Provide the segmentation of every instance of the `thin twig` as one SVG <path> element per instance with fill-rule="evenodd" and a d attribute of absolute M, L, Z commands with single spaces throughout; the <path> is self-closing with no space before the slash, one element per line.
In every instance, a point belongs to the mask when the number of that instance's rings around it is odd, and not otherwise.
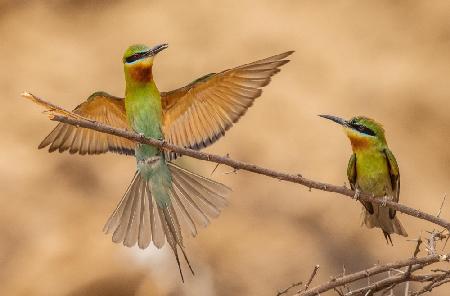
<path fill-rule="evenodd" d="M 442 199 L 441 205 L 438 212 L 436 216 L 439 217 L 440 217 L 442 210 L 443 207 L 446 200 L 446 196 L 448 195 L 444 194 L 443 201 Z"/>
<path fill-rule="evenodd" d="M 413 258 L 417 258 L 417 256 L 420 251 L 420 246 L 422 242 L 422 239 L 420 237 L 417 239 L 417 243 L 415 249 L 413 253 Z M 410 276 L 411 272 L 412 264 L 409 264 L 407 268 L 405 273 L 405 277 L 408 278 Z"/>
<path fill-rule="evenodd" d="M 409 296 L 410 281 L 407 281 L 405 285 L 405 291 L 404 296 Z"/>
<path fill-rule="evenodd" d="M 291 284 L 291 285 L 283 290 L 279 291 L 277 294 L 277 296 L 280 296 L 287 293 L 289 290 L 295 287 L 297 287 L 303 284 L 301 283 L 303 282 L 298 282 Z"/>
<path fill-rule="evenodd" d="M 351 290 L 349 285 L 346 283 L 342 286 L 347 290 L 348 293 L 350 290 Z M 343 271 L 342 276 L 345 276 L 346 274 L 346 269 L 344 264 L 343 267 Z"/>
<path fill-rule="evenodd" d="M 318 265 L 317 264 L 314 268 L 313 272 L 312 272 L 308 281 L 305 286 L 304 291 L 308 290 L 308 289 L 310 285 L 317 273 L 320 266 Z M 300 292 L 299 290 L 298 294 Z"/>
<path fill-rule="evenodd" d="M 406 280 L 405 291 L 405 296 L 408 296 L 410 283 L 409 279 L 411 274 L 412 266 L 412 264 L 409 264 L 404 274 L 404 276 L 407 281 Z M 417 242 L 415 249 L 413 253 L 413 258 L 417 258 L 417 256 L 420 251 L 420 246 L 422 242 L 422 241 L 421 237 L 418 237 Z M 392 288 L 390 289 L 391 293 L 393 291 Z M 392 285 L 395 286 L 395 284 Z"/>
<path fill-rule="evenodd" d="M 427 247 L 426 247 L 429 254 L 436 254 L 436 236 L 438 233 L 434 230 L 430 233 L 430 237 L 428 238 L 427 239 L 427 244 L 426 242 Z"/>

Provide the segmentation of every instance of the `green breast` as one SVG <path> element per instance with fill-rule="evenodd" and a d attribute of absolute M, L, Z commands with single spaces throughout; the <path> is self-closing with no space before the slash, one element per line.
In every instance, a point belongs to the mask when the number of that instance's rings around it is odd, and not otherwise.
<path fill-rule="evenodd" d="M 133 87 L 129 89 L 127 88 L 125 99 L 125 106 L 128 120 L 130 125 L 133 129 L 136 132 L 152 138 L 162 139 L 163 135 L 161 129 L 162 116 L 161 99 L 160 94 L 154 83 L 150 83 L 139 87 Z M 159 154 L 159 149 L 148 145 L 139 145 L 136 151 L 136 156 L 139 158 L 145 158 Z"/>
<path fill-rule="evenodd" d="M 360 152 L 356 154 L 356 170 L 357 176 L 356 183 L 361 191 L 373 194 L 376 196 L 383 196 L 390 193 L 391 189 L 390 179 L 387 162 L 387 161 L 383 152 L 375 150 Z"/>

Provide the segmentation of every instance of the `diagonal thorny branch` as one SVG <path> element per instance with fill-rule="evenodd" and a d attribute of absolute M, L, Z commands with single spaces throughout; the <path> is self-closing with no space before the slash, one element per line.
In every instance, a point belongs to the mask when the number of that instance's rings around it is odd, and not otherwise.
<path fill-rule="evenodd" d="M 181 147 L 171 144 L 165 141 L 146 137 L 130 131 L 112 127 L 102 123 L 82 117 L 69 111 L 41 99 L 29 93 L 24 92 L 22 96 L 45 108 L 51 120 L 60 122 L 80 127 L 87 128 L 101 132 L 125 138 L 135 142 L 151 145 L 166 150 L 172 151 L 178 154 L 189 156 L 198 159 L 216 163 L 226 165 L 236 170 L 243 170 L 289 182 L 300 184 L 310 189 L 317 189 L 323 191 L 338 193 L 343 196 L 354 198 L 356 192 L 344 186 L 338 186 L 312 180 L 304 177 L 300 174 L 292 174 L 276 171 L 253 164 L 231 159 L 227 156 L 221 156 Z M 408 215 L 424 220 L 443 227 L 450 231 L 450 222 L 441 218 L 407 206 L 392 201 L 375 198 L 369 194 L 359 193 L 357 199 L 385 206 L 391 208 Z"/>

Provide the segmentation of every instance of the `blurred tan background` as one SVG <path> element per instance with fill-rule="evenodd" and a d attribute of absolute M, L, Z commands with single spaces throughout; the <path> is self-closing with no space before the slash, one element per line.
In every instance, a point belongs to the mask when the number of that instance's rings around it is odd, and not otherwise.
<path fill-rule="evenodd" d="M 170 250 L 127 248 L 113 243 L 100 230 L 134 174 L 134 158 L 111 154 L 98 156 L 75 156 L 36 150 L 37 145 L 55 124 L 46 118 L 38 107 L 20 98 L 19 94 L 26 90 L 71 109 L 94 91 L 103 90 L 119 96 L 125 92 L 121 57 L 127 46 L 134 43 L 155 44 L 168 41 L 170 48 L 159 55 L 154 69 L 158 85 L 164 91 L 182 86 L 206 73 L 225 69 L 288 50 L 297 51 L 242 120 L 208 151 L 265 166 L 336 184 L 346 183 L 346 167 L 351 151 L 349 142 L 339 127 L 316 116 L 323 113 L 343 116 L 364 115 L 375 118 L 384 124 L 390 146 L 397 157 L 401 169 L 402 183 L 401 202 L 436 214 L 444 194 L 449 193 L 450 159 L 450 1 L 259 1 L 235 0 L 218 3 L 211 1 L 0 1 L 0 95 L 1 99 L 0 210 L 0 295 L 272 295 L 293 282 L 308 279 L 315 264 L 322 266 L 313 285 L 341 272 L 344 264 L 347 272 L 410 256 L 415 244 L 397 236 L 393 237 L 395 248 L 387 245 L 380 231 L 360 228 L 360 204 L 345 198 L 243 172 L 228 174 L 230 168 L 220 167 L 212 176 L 234 189 L 231 206 L 195 239 L 187 239 L 187 250 L 197 274 L 193 279 L 184 268 L 188 280 L 182 285 Z M 412 239 L 433 228 L 432 224 L 399 215 Z M 211 174 L 215 164 L 182 158 L 183 164 L 205 175 Z M 448 295 L 448 286 L 433 291 L 433 295 Z M 450 200 L 443 209 L 442 216 L 450 219 Z"/>

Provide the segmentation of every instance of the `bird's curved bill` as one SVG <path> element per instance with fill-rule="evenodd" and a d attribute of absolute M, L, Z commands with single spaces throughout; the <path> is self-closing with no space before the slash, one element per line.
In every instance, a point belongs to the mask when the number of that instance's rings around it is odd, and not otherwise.
<path fill-rule="evenodd" d="M 336 116 L 330 115 L 318 115 L 321 117 L 330 120 L 343 126 L 348 126 L 348 122 L 346 120 Z"/>
<path fill-rule="evenodd" d="M 168 44 L 166 43 L 162 43 L 164 44 L 160 44 L 155 46 L 149 51 L 148 55 L 153 56 L 160 52 L 161 51 L 167 48 L 168 48 Z"/>

